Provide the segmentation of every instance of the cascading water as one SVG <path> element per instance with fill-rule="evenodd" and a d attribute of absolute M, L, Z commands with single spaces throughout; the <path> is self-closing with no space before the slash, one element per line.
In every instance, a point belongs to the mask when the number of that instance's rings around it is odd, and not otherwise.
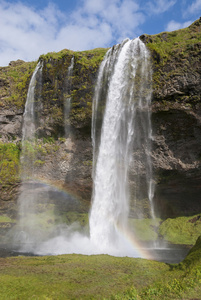
<path fill-rule="evenodd" d="M 130 188 L 130 181 L 135 188 L 134 198 L 138 198 L 140 194 L 141 180 L 139 174 L 143 174 L 146 188 L 144 193 L 150 204 L 150 215 L 154 218 L 154 211 L 152 202 L 154 187 L 152 177 L 152 167 L 150 154 L 151 146 L 151 122 L 149 105 L 151 100 L 151 69 L 149 53 L 139 38 L 131 41 L 127 39 L 121 44 L 114 47 L 108 51 L 100 67 L 93 103 L 92 134 L 93 148 L 93 199 L 89 222 L 89 236 L 84 235 L 67 226 L 62 227 L 48 235 L 40 237 L 40 223 L 37 219 L 38 212 L 35 204 L 41 196 L 35 192 L 37 186 L 33 185 L 30 189 L 25 188 L 19 199 L 20 207 L 20 231 L 19 238 L 21 242 L 26 241 L 26 245 L 22 250 L 40 254 L 57 254 L 68 253 L 97 254 L 102 253 L 119 256 L 148 257 L 146 253 L 140 252 L 126 236 L 131 233 L 128 223 L 130 211 Z M 31 142 L 34 143 L 36 128 L 35 124 L 34 93 L 36 82 L 36 76 L 40 77 L 42 65 L 38 63 L 30 83 L 24 117 L 22 158 L 23 172 L 21 177 L 25 180 L 33 175 L 35 157 Z M 65 112 L 63 117 L 68 118 L 71 104 L 70 93 L 71 80 L 74 63 L 73 57 L 68 69 L 66 91 L 67 98 L 64 104 Z M 68 141 L 69 135 L 69 127 L 65 125 L 65 135 Z M 32 230 L 38 221 L 36 230 Z M 27 239 L 31 246 L 27 248 Z M 31 151 L 27 153 L 27 146 Z"/>
<path fill-rule="evenodd" d="M 42 64 L 43 63 L 39 62 L 36 67 L 33 74 L 29 85 L 25 107 L 25 109 L 23 117 L 22 138 L 22 147 L 21 162 L 22 170 L 21 174 L 22 180 L 24 180 L 31 176 L 33 173 L 33 154 L 31 157 L 30 152 L 29 150 L 28 152 L 28 143 L 30 143 L 30 145 L 34 146 L 35 141 L 36 123 L 36 117 L 35 96 L 35 88 L 37 80 L 37 75 L 39 79 L 41 76 L 42 68 Z"/>
<path fill-rule="evenodd" d="M 15 236 L 15 241 L 17 240 L 18 243 L 22 244 L 30 242 L 39 237 L 39 231 L 33 231 L 36 224 L 36 209 L 37 195 L 36 191 L 37 185 L 34 180 L 34 172 L 35 150 L 35 139 L 37 118 L 36 114 L 37 110 L 36 108 L 35 89 L 36 83 L 41 81 L 42 71 L 42 64 L 43 63 L 39 62 L 36 67 L 33 74 L 29 85 L 23 118 L 22 139 L 21 166 L 21 176 L 22 182 L 21 193 L 18 199 L 19 213 L 19 224 L 17 232 Z M 37 103 L 39 107 L 41 105 Z"/>
<path fill-rule="evenodd" d="M 150 152 L 151 128 L 150 109 L 149 107 L 151 99 L 151 67 L 149 54 L 143 42 L 138 38 L 134 40 L 126 40 L 121 44 L 109 50 L 100 68 L 94 100 L 92 137 L 94 149 L 94 155 L 93 178 L 94 182 L 93 191 L 93 202 L 90 217 L 90 239 L 102 250 L 119 245 L 122 241 L 119 233 L 120 231 L 124 233 L 128 231 L 129 203 L 130 196 L 129 189 L 129 173 L 132 166 L 135 179 L 135 196 L 137 197 L 139 193 L 139 168 L 144 169 L 146 183 L 147 197 L 149 199 L 151 216 L 154 217 L 153 200 L 153 189 L 152 168 Z M 105 103 L 102 125 L 100 120 L 100 114 L 103 109 Z M 135 161 L 140 151 L 141 158 L 139 162 Z"/>
<path fill-rule="evenodd" d="M 65 134 L 66 138 L 68 138 L 70 134 L 69 116 L 71 107 L 71 98 L 70 93 L 72 81 L 73 70 L 74 66 L 74 55 L 71 60 L 71 62 L 68 68 L 67 76 L 66 81 L 65 87 L 66 91 L 64 102 L 64 114 L 65 130 Z"/>

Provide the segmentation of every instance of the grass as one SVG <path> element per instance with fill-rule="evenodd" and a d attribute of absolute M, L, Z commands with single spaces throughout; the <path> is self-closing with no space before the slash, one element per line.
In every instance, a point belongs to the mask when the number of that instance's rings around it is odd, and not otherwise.
<path fill-rule="evenodd" d="M 72 255 L 60 255 L 62 256 L 40 257 L 23 257 L 0 259 L 1 266 L 0 273 L 0 281 L 1 299 L 30 299 L 31 297 L 37 299 L 102 299 L 105 297 L 110 297 L 115 294 L 129 288 L 135 281 L 138 288 L 143 287 L 146 280 L 146 284 L 153 282 L 156 277 L 164 275 L 168 268 L 165 264 L 138 259 L 111 257 L 107 255 L 94 256 Z"/>
<path fill-rule="evenodd" d="M 161 220 L 159 219 L 154 220 L 152 219 L 129 219 L 129 225 L 132 227 L 136 237 L 142 241 L 152 241 L 157 239 L 158 237 L 158 235 L 157 230 L 160 224 Z"/>
<path fill-rule="evenodd" d="M 36 257 L 22 257 L 0 258 L 0 299 L 87 299 L 114 299 L 118 300 L 127 299 L 192 299 L 192 297 L 200 299 L 201 285 L 201 236 L 195 245 L 182 263 L 173 265 L 138 258 L 118 257 L 114 257 L 106 255 L 93 255 L 89 256 L 72 254 L 68 255 Z"/>
<path fill-rule="evenodd" d="M 155 51 L 160 55 L 160 59 L 161 59 L 163 63 L 169 59 L 171 55 L 179 54 L 179 55 L 181 59 L 185 59 L 185 57 L 189 55 L 189 51 L 193 50 L 194 52 L 196 49 L 196 44 L 199 44 L 201 40 L 201 33 L 200 26 L 198 26 L 194 25 L 199 21 L 196 21 L 190 26 L 186 28 L 175 31 L 169 32 L 164 32 L 156 35 L 152 35 L 151 37 L 151 41 L 146 45 L 148 46 L 150 50 Z"/>
<path fill-rule="evenodd" d="M 119 257 L 114 257 L 107 255 L 93 255 L 89 256 L 72 254 L 68 255 L 33 257 L 22 257 L 0 258 L 0 300 L 9 299 L 94 299 L 120 300 L 133 299 L 139 300 L 166 299 L 200 299 L 201 289 L 201 236 L 182 263 L 176 264 L 167 264 L 154 261 L 137 258 Z M 167 237 L 171 237 L 171 233 L 176 232 L 178 242 L 181 235 L 186 233 L 193 234 L 189 226 L 198 228 L 200 220 L 199 215 L 191 217 L 185 217 L 173 219 L 168 219 L 162 223 L 159 219 L 157 224 L 150 220 L 130 220 L 131 224 L 135 225 L 142 239 L 146 240 L 150 233 L 156 229 L 154 226 L 158 225 L 160 233 Z M 61 218 L 69 224 L 76 221 L 85 227 L 87 221 L 87 214 L 72 212 L 65 214 Z M 43 206 L 39 214 L 40 220 L 40 228 L 45 227 L 51 227 L 50 219 L 54 222 L 54 217 L 51 210 L 47 217 L 43 212 Z M 0 218 L 0 222 L 9 222 L 12 220 L 4 215 Z M 189 240 L 184 238 L 183 242 Z M 163 232 L 164 228 L 167 230 Z"/>
<path fill-rule="evenodd" d="M 96 48 L 92 50 L 82 51 L 74 51 L 66 49 L 63 50 L 59 52 L 52 52 L 48 53 L 45 55 L 41 55 L 39 59 L 41 59 L 45 61 L 51 61 L 52 59 L 56 60 L 60 60 L 66 57 L 67 56 L 74 56 L 77 64 L 78 63 L 80 64 L 85 68 L 94 68 L 98 66 L 101 62 L 107 50 L 108 49 L 102 48 Z M 49 63 L 48 62 L 46 66 L 49 68 L 50 68 L 53 66 Z"/>
<path fill-rule="evenodd" d="M 193 245 L 197 239 L 201 232 L 201 215 L 194 215 L 196 216 L 184 217 L 179 217 L 174 219 L 170 219 L 170 218 L 166 220 L 160 225 L 159 230 L 159 234 L 167 241 L 171 243 L 178 244 L 184 244 Z"/>

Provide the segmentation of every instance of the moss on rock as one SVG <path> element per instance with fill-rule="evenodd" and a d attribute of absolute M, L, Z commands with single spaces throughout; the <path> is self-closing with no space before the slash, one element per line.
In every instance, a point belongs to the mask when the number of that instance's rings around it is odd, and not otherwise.
<path fill-rule="evenodd" d="M 13 143 L 9 143 L 5 144 L 6 143 L 0 143 L 0 183 L 1 187 L 4 187 L 14 183 L 19 180 L 19 164 L 20 150 L 20 146 Z"/>
<path fill-rule="evenodd" d="M 0 85 L 0 107 L 3 109 L 9 108 L 18 109 L 23 109 L 25 104 L 27 95 L 28 87 L 30 80 L 32 74 L 36 66 L 36 62 L 29 62 L 17 61 L 17 63 L 10 63 L 10 66 L 6 67 L 0 67 L 0 82 L 3 82 Z"/>
<path fill-rule="evenodd" d="M 201 47 L 201 18 L 186 28 L 171 32 L 163 32 L 159 34 L 150 36 L 146 35 L 141 36 L 141 39 L 146 43 L 152 54 L 154 70 L 153 79 L 154 99 L 157 101 L 164 99 L 164 98 L 179 101 L 183 103 L 189 103 L 195 105 L 200 102 L 200 92 L 201 94 L 200 83 Z"/>
<path fill-rule="evenodd" d="M 169 218 L 163 222 L 162 223 L 159 228 L 159 235 L 165 240 L 171 243 L 176 244 L 184 244 L 193 245 L 196 241 L 201 231 L 201 214 L 189 217 L 180 217 L 172 219 Z"/>

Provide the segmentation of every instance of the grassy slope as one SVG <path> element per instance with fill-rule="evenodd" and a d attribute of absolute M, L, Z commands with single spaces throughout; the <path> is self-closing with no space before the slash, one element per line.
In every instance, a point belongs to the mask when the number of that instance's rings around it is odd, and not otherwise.
<path fill-rule="evenodd" d="M 68 255 L 61 256 L 41 257 L 34 258 L 24 257 L 0 259 L 0 291 L 1 289 L 0 299 L 29 299 L 32 297 L 35 299 L 103 299 L 103 297 L 109 297 L 113 294 L 119 293 L 129 288 L 134 284 L 139 289 L 145 285 L 150 284 L 159 276 L 164 276 L 168 270 L 168 266 L 162 263 L 152 262 L 145 260 L 139 259 L 110 257 L 106 255 L 96 256 Z"/>
<path fill-rule="evenodd" d="M 182 263 L 176 265 L 172 265 L 141 259 L 135 259 L 126 257 L 122 258 L 113 257 L 106 255 L 82 256 L 84 255 L 70 255 L 35 257 L 20 257 L 0 259 L 0 299 L 147 299 L 192 299 L 192 297 L 199 299 L 201 292 L 201 238 L 199 238 L 196 244 Z"/>

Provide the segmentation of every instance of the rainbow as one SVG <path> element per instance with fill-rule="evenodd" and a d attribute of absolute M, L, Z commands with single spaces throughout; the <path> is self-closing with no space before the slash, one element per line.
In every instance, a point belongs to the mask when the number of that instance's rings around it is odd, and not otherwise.
<path fill-rule="evenodd" d="M 42 186 L 50 187 L 58 191 L 59 192 L 63 193 L 69 196 L 70 196 L 80 202 L 80 200 L 79 196 L 75 194 L 72 190 L 65 188 L 61 185 L 61 182 L 58 182 L 46 179 L 40 177 L 36 177 L 34 176 L 33 178 L 29 178 L 29 180 L 27 182 L 32 181 L 39 184 L 44 185 Z M 24 182 L 25 184 L 26 182 L 26 181 Z"/>
<path fill-rule="evenodd" d="M 149 251 L 149 249 L 144 247 L 135 237 L 133 233 L 129 228 L 123 229 L 116 223 L 114 221 L 114 225 L 117 231 L 122 238 L 122 240 L 126 240 L 130 246 L 133 250 L 133 254 L 134 253 L 138 254 L 136 256 L 140 258 L 149 259 L 153 259 Z M 62 186 L 60 182 L 57 182 L 49 180 L 39 177 L 34 177 L 30 179 L 30 180 L 43 186 L 52 188 L 56 190 L 61 193 L 65 193 L 64 194 L 73 198 L 80 203 L 81 201 L 77 195 L 70 190 L 68 190 Z"/>
<path fill-rule="evenodd" d="M 132 231 L 128 228 L 122 230 L 119 226 L 116 226 L 116 229 L 117 227 L 119 233 L 130 243 L 133 248 L 134 251 L 137 252 L 137 253 L 140 258 L 149 259 L 149 260 L 153 259 L 153 258 L 150 253 L 148 248 L 145 248 L 141 243 L 141 242 L 136 239 Z"/>

